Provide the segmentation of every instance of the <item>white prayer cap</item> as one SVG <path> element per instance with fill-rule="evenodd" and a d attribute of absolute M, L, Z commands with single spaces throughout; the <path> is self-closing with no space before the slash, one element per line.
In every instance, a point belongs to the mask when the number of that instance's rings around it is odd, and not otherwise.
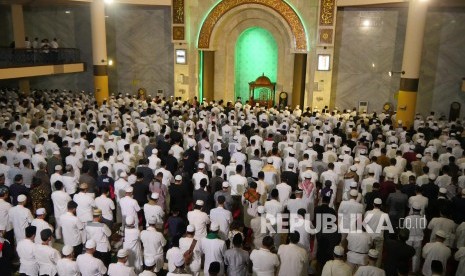
<path fill-rule="evenodd" d="M 158 152 L 159 151 L 155 148 L 156 149 L 152 149 L 152 154 L 157 154 Z"/>
<path fill-rule="evenodd" d="M 422 158 L 422 155 L 421 154 L 417 154 L 416 157 L 417 158 Z"/>
<path fill-rule="evenodd" d="M 184 265 L 184 257 L 183 255 L 179 253 L 180 254 L 176 254 L 178 255 L 175 259 L 174 264 L 176 267 L 180 267 Z"/>
<path fill-rule="evenodd" d="M 199 163 L 198 166 L 199 169 L 204 169 L 205 167 L 205 163 Z"/>
<path fill-rule="evenodd" d="M 448 235 L 445 231 L 441 230 L 440 230 L 436 232 L 436 236 L 438 236 L 445 239 L 449 236 Z"/>
<path fill-rule="evenodd" d="M 237 144 L 236 149 L 237 151 L 241 151 L 242 150 L 242 146 L 238 145 Z"/>
<path fill-rule="evenodd" d="M 23 202 L 27 200 L 27 197 L 25 195 L 21 194 L 22 195 L 17 196 L 17 202 Z"/>
<path fill-rule="evenodd" d="M 159 199 L 159 193 L 152 193 L 151 195 L 151 199 L 155 199 L 155 200 Z"/>
<path fill-rule="evenodd" d="M 230 182 L 225 181 L 222 183 L 222 187 L 224 188 L 228 188 L 230 186 L 229 183 Z"/>
<path fill-rule="evenodd" d="M 312 176 L 313 175 L 309 172 L 304 172 L 303 175 L 304 178 L 311 178 Z"/>
<path fill-rule="evenodd" d="M 54 150 L 53 155 L 60 155 L 60 152 L 59 151 L 55 151 Z"/>
<path fill-rule="evenodd" d="M 270 164 L 274 163 L 273 162 L 273 158 L 272 157 L 268 157 L 267 159 L 267 163 Z"/>
<path fill-rule="evenodd" d="M 45 208 L 40 208 L 36 210 L 36 214 L 37 216 L 46 214 L 46 212 Z"/>
<path fill-rule="evenodd" d="M 72 249 L 74 248 L 68 245 L 65 245 L 62 249 L 62 253 L 64 256 L 68 256 L 72 253 L 73 253 L 74 250 Z"/>
<path fill-rule="evenodd" d="M 350 166 L 350 170 L 353 171 L 357 171 L 357 167 L 355 165 L 351 165 L 353 166 Z"/>
<path fill-rule="evenodd" d="M 55 171 L 61 171 L 62 170 L 62 166 L 60 165 L 56 165 L 55 167 Z"/>
<path fill-rule="evenodd" d="M 195 205 L 200 206 L 204 206 L 204 201 L 202 200 L 197 200 L 195 203 Z"/>
<path fill-rule="evenodd" d="M 127 176 L 127 173 L 123 171 L 122 172 L 121 171 L 119 175 L 121 179 L 122 178 L 123 178 Z"/>
<path fill-rule="evenodd" d="M 358 191 L 356 190 L 350 190 L 350 196 L 355 197 L 359 196 L 358 195 Z"/>
<path fill-rule="evenodd" d="M 212 222 L 210 226 L 210 230 L 213 231 L 218 231 L 219 229 L 219 224 L 215 222 Z"/>
<path fill-rule="evenodd" d="M 308 142 L 307 146 L 311 148 L 312 146 L 313 148 L 313 143 L 312 142 Z"/>
<path fill-rule="evenodd" d="M 382 200 L 379 198 L 375 198 L 374 200 L 374 204 L 381 205 L 382 204 Z"/>
<path fill-rule="evenodd" d="M 187 227 L 186 232 L 193 233 L 191 232 L 195 232 L 195 227 L 193 225 L 189 224 Z"/>
<path fill-rule="evenodd" d="M 176 175 L 175 178 L 176 181 L 181 181 L 182 180 L 182 176 L 180 175 Z"/>
<path fill-rule="evenodd" d="M 119 251 L 118 249 L 117 256 L 119 258 L 124 258 L 128 256 L 128 253 L 126 249 L 120 249 Z"/>
<path fill-rule="evenodd" d="M 131 186 L 129 186 L 125 188 L 125 192 L 128 193 L 132 193 L 133 191 L 133 187 Z"/>
<path fill-rule="evenodd" d="M 147 222 L 149 225 L 153 225 L 156 224 L 156 218 L 155 217 L 152 217 L 148 218 Z"/>
<path fill-rule="evenodd" d="M 418 211 L 422 209 L 420 204 L 418 202 L 414 202 L 412 205 L 412 209 L 414 210 L 418 210 Z"/>
<path fill-rule="evenodd" d="M 368 256 L 372 258 L 378 258 L 379 252 L 375 249 L 370 249 L 368 252 Z"/>
<path fill-rule="evenodd" d="M 88 240 L 85 244 L 85 248 L 88 249 L 92 249 L 96 247 L 96 242 L 93 240 L 92 239 Z"/>
<path fill-rule="evenodd" d="M 447 193 L 447 189 L 443 187 L 442 186 L 439 190 L 439 193 L 442 194 L 446 194 Z"/>
<path fill-rule="evenodd" d="M 435 180 L 437 176 L 433 173 L 430 173 L 428 176 L 429 179 L 431 180 Z"/>
<path fill-rule="evenodd" d="M 71 148 L 70 152 L 72 153 L 76 153 L 76 149 L 75 148 Z"/>
<path fill-rule="evenodd" d="M 357 188 L 358 184 L 357 186 L 357 182 L 354 181 L 350 183 L 350 188 Z"/>
<path fill-rule="evenodd" d="M 117 157 L 117 161 L 123 161 L 124 157 L 122 155 L 118 155 Z"/>
<path fill-rule="evenodd" d="M 41 152 L 42 150 L 42 146 L 40 145 L 36 145 L 35 148 L 35 152 Z"/>
<path fill-rule="evenodd" d="M 265 213 L 265 207 L 263 206 L 259 206 L 257 207 L 257 211 L 260 215 L 261 214 Z"/>
<path fill-rule="evenodd" d="M 339 246 L 335 246 L 333 252 L 335 255 L 340 256 L 344 256 L 344 249 L 343 247 L 338 245 Z"/>

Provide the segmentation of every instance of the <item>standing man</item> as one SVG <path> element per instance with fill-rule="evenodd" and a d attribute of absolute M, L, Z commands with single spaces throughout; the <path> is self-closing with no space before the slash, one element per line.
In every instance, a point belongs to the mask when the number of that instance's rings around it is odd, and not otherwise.
<path fill-rule="evenodd" d="M 423 275 L 429 276 L 432 275 L 431 267 L 431 263 L 435 260 L 441 261 L 443 268 L 446 268 L 448 260 L 451 255 L 451 249 L 444 244 L 445 240 L 447 239 L 448 235 L 444 230 L 440 230 L 436 232 L 436 241 L 428 243 L 423 247 L 422 256 L 425 260 L 422 271 Z M 446 275 L 444 272 L 442 275 Z"/>
<path fill-rule="evenodd" d="M 304 276 L 308 275 L 308 262 L 309 258 L 306 250 L 298 245 L 300 237 L 300 233 L 296 231 L 290 234 L 290 243 L 286 245 L 281 245 L 278 250 L 278 255 L 280 259 L 281 264 L 278 275 L 281 276 L 293 275 L 300 276 Z"/>
<path fill-rule="evenodd" d="M 43 229 L 40 233 L 42 243 L 35 245 L 35 249 L 34 254 L 35 254 L 35 258 L 39 265 L 39 275 L 50 275 L 52 276 L 57 275 L 57 268 L 56 266 L 58 261 L 61 257 L 59 251 L 52 247 L 50 245 L 52 238 L 52 230 L 48 229 Z"/>
<path fill-rule="evenodd" d="M 351 276 L 352 274 L 352 269 L 350 265 L 345 262 L 344 261 L 344 248 L 339 245 L 335 247 L 333 252 L 334 260 L 327 261 L 323 268 L 321 276 L 330 276 L 334 275 L 343 276 Z"/>
<path fill-rule="evenodd" d="M 73 201 L 69 201 L 67 205 L 67 209 L 68 211 L 64 214 L 60 216 L 61 223 L 63 235 L 63 241 L 64 245 L 67 245 L 73 247 L 74 255 L 77 256 L 81 254 L 83 249 L 82 238 L 84 227 L 83 223 L 76 217 L 76 213 L 77 203 Z"/>
<path fill-rule="evenodd" d="M 224 240 L 228 239 L 229 227 L 233 220 L 232 213 L 224 208 L 225 201 L 225 197 L 223 196 L 219 196 L 217 200 L 218 203 L 218 207 L 210 210 L 210 219 L 212 223 L 217 223 L 220 227 L 219 233 L 219 237 Z"/>
<path fill-rule="evenodd" d="M 73 248 L 65 245 L 62 249 L 62 252 L 63 258 L 57 261 L 57 265 L 56 266 L 58 275 L 79 276 L 80 274 L 77 264 L 74 260 Z"/>
<path fill-rule="evenodd" d="M 56 181 L 54 185 L 55 186 L 55 190 L 51 195 L 52 200 L 54 209 L 54 214 L 56 225 L 55 235 L 56 239 L 62 239 L 61 222 L 60 217 L 67 212 L 67 204 L 72 200 L 69 194 L 64 191 L 64 187 L 62 182 L 60 181 Z"/>
<path fill-rule="evenodd" d="M 101 222 L 102 218 L 102 211 L 99 209 L 93 209 L 93 222 L 88 222 L 85 228 L 86 234 L 86 240 L 92 240 L 96 242 L 96 251 L 94 254 L 95 257 L 99 259 L 103 262 L 105 266 L 109 265 L 111 261 L 111 257 L 109 237 L 111 236 L 111 231 L 106 224 Z"/>
<path fill-rule="evenodd" d="M 166 244 L 166 241 L 162 233 L 157 231 L 156 226 L 157 221 L 154 217 L 150 217 L 147 221 L 148 225 L 147 229 L 142 231 L 140 235 L 140 239 L 142 243 L 144 250 L 143 255 L 144 253 L 144 260 L 150 262 L 155 261 L 155 272 L 158 273 L 163 267 L 164 260 L 163 257 L 163 248 Z"/>
<path fill-rule="evenodd" d="M 226 247 L 225 241 L 221 240 L 218 235 L 219 225 L 213 222 L 210 226 L 210 231 L 206 237 L 204 237 L 200 240 L 199 249 L 205 256 L 204 271 L 204 275 L 206 276 L 210 275 L 208 270 L 211 263 L 215 262 L 219 262 L 221 267 L 219 276 L 224 274 L 224 262 L 223 260 L 225 252 L 227 248 Z"/>
<path fill-rule="evenodd" d="M 251 252 L 250 256 L 250 260 L 252 263 L 252 269 L 255 275 L 274 275 L 278 268 L 280 264 L 280 262 L 277 254 L 271 252 L 274 242 L 273 238 L 269 236 L 265 236 L 262 241 L 262 245 L 260 249 L 255 249 Z"/>
<path fill-rule="evenodd" d="M 195 237 L 198 241 L 199 240 L 207 235 L 207 225 L 210 224 L 210 219 L 208 215 L 204 212 L 203 211 L 204 202 L 201 200 L 197 200 L 195 203 L 194 210 L 189 212 L 188 211 L 187 217 L 190 225 L 193 225 L 195 229 Z"/>
<path fill-rule="evenodd" d="M 76 214 L 82 223 L 86 223 L 90 221 L 92 221 L 93 217 L 92 216 L 92 209 L 95 205 L 94 199 L 87 193 L 88 186 L 86 183 L 82 183 L 79 187 L 80 192 L 74 195 L 73 199 L 77 204 Z"/>
<path fill-rule="evenodd" d="M 123 249 L 120 249 L 117 253 L 117 255 L 118 261 L 109 265 L 108 274 L 110 276 L 136 276 L 136 275 L 133 268 L 126 265 L 128 258 L 128 254 L 127 250 Z"/>
<path fill-rule="evenodd" d="M 18 242 L 25 238 L 25 229 L 29 226 L 33 219 L 33 217 L 29 209 L 25 207 L 27 200 L 27 196 L 20 194 L 17 198 L 18 205 L 15 206 L 9 209 L 8 214 L 9 220 L 13 227 L 14 232 L 15 236 L 16 242 Z"/>
<path fill-rule="evenodd" d="M 25 227 L 25 238 L 17 242 L 16 250 L 20 261 L 20 265 L 19 270 L 20 275 L 29 275 L 33 276 L 38 275 L 39 271 L 39 266 L 36 259 L 35 254 L 35 250 L 36 246 L 34 242 L 36 230 L 36 227 L 32 226 Z"/>
<path fill-rule="evenodd" d="M 107 269 L 101 260 L 100 260 L 92 255 L 95 253 L 96 243 L 92 240 L 88 240 L 85 245 L 86 250 L 84 254 L 79 255 L 76 259 L 76 263 L 80 272 L 82 276 L 102 276 L 107 273 Z"/>

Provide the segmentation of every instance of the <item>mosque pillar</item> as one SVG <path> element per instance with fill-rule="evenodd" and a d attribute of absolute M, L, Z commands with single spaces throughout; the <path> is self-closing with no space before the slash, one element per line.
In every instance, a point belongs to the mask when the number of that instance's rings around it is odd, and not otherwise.
<path fill-rule="evenodd" d="M 401 76 L 397 104 L 397 111 L 396 120 L 402 120 L 404 126 L 410 127 L 413 123 L 416 110 L 416 103 L 419 80 L 423 42 L 426 19 L 428 4 L 427 0 L 410 0 L 409 4 L 408 13 L 406 33 L 403 56 L 402 67 L 403 72 Z"/>
<path fill-rule="evenodd" d="M 16 4 L 12 4 L 11 7 L 12 23 L 13 29 L 13 33 L 15 44 L 15 48 L 25 48 L 25 36 L 26 38 L 25 32 L 24 21 L 23 10 L 22 5 Z M 28 78 L 22 78 L 18 80 L 19 90 L 25 94 L 25 95 L 29 95 L 30 91 L 30 86 Z"/>
<path fill-rule="evenodd" d="M 214 77 L 215 73 L 214 68 L 215 67 L 214 62 L 215 52 L 213 51 L 203 51 L 203 78 L 202 82 L 203 88 L 203 93 L 202 97 L 206 99 L 209 102 L 213 100 L 214 100 Z M 198 100 L 203 101 L 203 98 Z"/>
<path fill-rule="evenodd" d="M 90 5 L 91 13 L 91 23 L 92 43 L 93 63 L 94 83 L 95 99 L 100 106 L 104 100 L 109 98 L 108 75 L 108 62 L 106 40 L 105 17 L 105 5 L 104 0 L 93 0 Z"/>
<path fill-rule="evenodd" d="M 292 100 L 292 107 L 295 108 L 298 104 L 302 110 L 304 107 L 305 90 L 306 76 L 307 54 L 294 54 L 294 72 L 293 77 Z"/>

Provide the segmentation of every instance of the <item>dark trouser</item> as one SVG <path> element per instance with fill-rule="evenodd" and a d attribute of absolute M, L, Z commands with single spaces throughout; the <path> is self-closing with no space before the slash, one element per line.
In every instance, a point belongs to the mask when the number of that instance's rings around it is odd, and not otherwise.
<path fill-rule="evenodd" d="M 103 252 L 95 251 L 94 256 L 95 258 L 99 259 L 103 262 L 106 267 L 108 267 L 111 262 L 111 253 L 109 252 Z"/>
<path fill-rule="evenodd" d="M 73 247 L 74 256 L 76 257 L 81 254 L 82 254 L 83 250 L 83 245 L 82 243 Z"/>

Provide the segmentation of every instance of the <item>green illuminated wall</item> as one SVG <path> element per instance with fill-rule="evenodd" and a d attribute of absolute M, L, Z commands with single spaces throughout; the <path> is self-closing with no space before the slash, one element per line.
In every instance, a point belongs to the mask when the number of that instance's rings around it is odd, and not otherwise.
<path fill-rule="evenodd" d="M 244 103 L 249 97 L 249 82 L 253 81 L 264 73 L 272 82 L 276 82 L 277 76 L 278 50 L 277 44 L 272 34 L 268 31 L 262 28 L 254 27 L 246 30 L 240 35 L 237 41 L 235 49 L 235 98 L 240 96 Z"/>

